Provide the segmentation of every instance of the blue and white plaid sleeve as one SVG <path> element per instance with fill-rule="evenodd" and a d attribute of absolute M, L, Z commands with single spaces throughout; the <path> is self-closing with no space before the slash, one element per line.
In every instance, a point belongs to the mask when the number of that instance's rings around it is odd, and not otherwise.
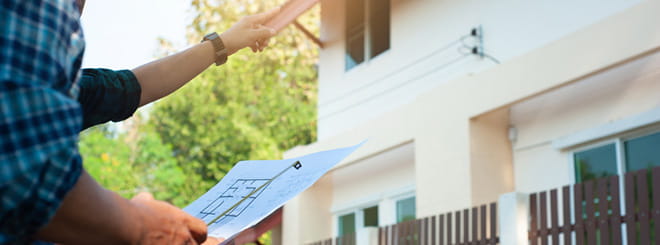
<path fill-rule="evenodd" d="M 0 6 L 0 244 L 21 244 L 29 242 L 34 233 L 51 219 L 65 195 L 75 184 L 82 170 L 81 158 L 77 150 L 78 134 L 82 126 L 82 110 L 76 99 L 78 91 L 76 83 L 84 49 L 84 41 L 80 26 L 78 9 L 74 0 L 2 0 Z"/>

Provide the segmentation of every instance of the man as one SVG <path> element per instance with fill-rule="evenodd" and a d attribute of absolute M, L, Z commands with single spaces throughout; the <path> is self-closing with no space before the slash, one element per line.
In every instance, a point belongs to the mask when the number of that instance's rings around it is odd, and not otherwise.
<path fill-rule="evenodd" d="M 155 200 L 148 194 L 140 194 L 129 201 L 102 187 L 82 168 L 82 160 L 77 150 L 77 135 L 83 128 L 110 120 L 122 120 L 132 115 L 136 108 L 165 96 L 182 86 L 213 63 L 219 65 L 225 62 L 228 56 L 245 47 L 251 47 L 253 51 L 261 51 L 275 32 L 261 24 L 275 15 L 277 10 L 245 18 L 220 35 L 208 35 L 205 41 L 177 54 L 144 65 L 130 71 L 90 70 L 81 73 L 80 68 L 84 47 L 84 40 L 79 20 L 85 1 L 63 0 L 3 0 L 0 6 L 0 244 L 27 244 L 39 240 L 68 244 L 197 244 L 206 241 L 206 224 L 165 202 Z"/>

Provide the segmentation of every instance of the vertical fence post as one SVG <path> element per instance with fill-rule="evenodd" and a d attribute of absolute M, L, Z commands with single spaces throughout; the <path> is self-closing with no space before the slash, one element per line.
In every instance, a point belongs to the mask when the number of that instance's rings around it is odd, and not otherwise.
<path fill-rule="evenodd" d="M 359 229 L 355 234 L 355 244 L 364 245 L 377 245 L 379 241 L 379 229 L 375 227 L 364 227 L 366 228 Z"/>
<path fill-rule="evenodd" d="M 500 236 L 500 244 L 513 245 L 524 245 L 528 244 L 528 224 L 529 212 L 528 208 L 529 198 L 529 194 L 516 192 L 508 193 L 499 196 L 498 205 Z"/>

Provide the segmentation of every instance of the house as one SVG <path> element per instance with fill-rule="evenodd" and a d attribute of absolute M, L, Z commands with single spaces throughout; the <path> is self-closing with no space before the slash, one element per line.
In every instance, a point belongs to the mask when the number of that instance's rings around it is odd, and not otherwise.
<path fill-rule="evenodd" d="M 305 1 L 290 1 L 290 6 L 321 4 L 318 122 L 318 142 L 286 151 L 285 157 L 292 157 L 337 147 L 352 145 L 368 139 L 366 144 L 302 194 L 284 206 L 281 226 L 273 232 L 273 241 L 277 244 L 306 244 L 367 229 L 493 202 L 507 193 L 530 193 L 660 165 L 660 0 L 569 1 L 565 0 L 522 1 L 518 0 L 489 1 L 483 0 L 454 1 L 422 0 L 335 0 Z"/>

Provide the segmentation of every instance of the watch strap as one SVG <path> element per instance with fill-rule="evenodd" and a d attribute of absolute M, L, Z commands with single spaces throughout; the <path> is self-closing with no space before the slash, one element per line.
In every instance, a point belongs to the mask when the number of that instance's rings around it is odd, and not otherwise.
<path fill-rule="evenodd" d="M 214 32 L 207 35 L 203 38 L 202 42 L 207 41 L 211 41 L 214 48 L 214 52 L 216 57 L 215 62 L 216 65 L 218 66 L 223 64 L 227 62 L 228 56 L 228 52 L 222 40 L 216 32 Z"/>

